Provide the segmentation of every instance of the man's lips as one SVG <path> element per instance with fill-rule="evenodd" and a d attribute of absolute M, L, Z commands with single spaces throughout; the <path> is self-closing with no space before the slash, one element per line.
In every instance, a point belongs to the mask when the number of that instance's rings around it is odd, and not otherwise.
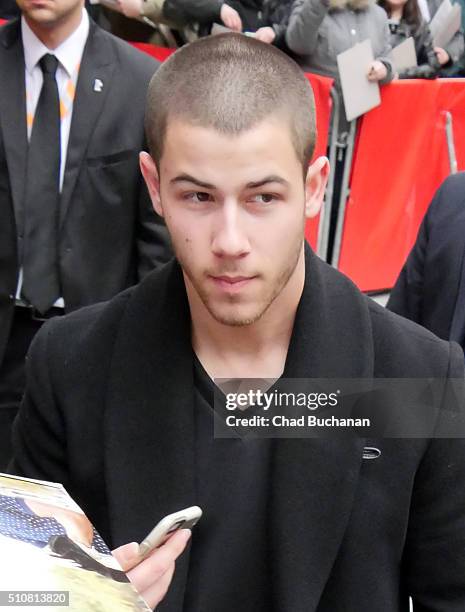
<path fill-rule="evenodd" d="M 210 279 L 215 283 L 215 285 L 224 290 L 231 291 L 238 291 L 244 287 L 257 277 L 255 276 L 233 276 L 223 275 L 219 276 L 209 275 Z"/>
<path fill-rule="evenodd" d="M 28 5 L 30 9 L 35 9 L 39 10 L 44 9 L 50 9 L 52 6 L 52 4 L 46 0 L 29 0 Z"/>

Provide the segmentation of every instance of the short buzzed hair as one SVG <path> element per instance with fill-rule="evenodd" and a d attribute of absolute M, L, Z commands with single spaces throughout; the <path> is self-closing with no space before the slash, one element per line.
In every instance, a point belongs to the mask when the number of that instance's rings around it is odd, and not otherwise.
<path fill-rule="evenodd" d="M 298 158 L 302 163 L 305 175 L 314 151 L 316 136 L 314 96 L 310 84 L 299 66 L 290 58 L 274 47 L 242 34 L 228 33 L 201 39 L 178 50 L 160 67 L 151 80 L 148 91 L 145 124 L 150 153 L 159 169 L 169 119 L 180 119 L 202 127 L 213 128 L 222 134 L 238 135 L 256 126 L 267 117 L 278 114 L 288 119 L 292 135 L 292 141 Z"/>

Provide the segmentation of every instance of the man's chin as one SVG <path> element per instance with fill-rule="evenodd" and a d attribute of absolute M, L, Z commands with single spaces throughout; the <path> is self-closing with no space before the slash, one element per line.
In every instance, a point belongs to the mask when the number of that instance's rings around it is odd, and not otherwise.
<path fill-rule="evenodd" d="M 29 10 L 27 15 L 30 20 L 34 23 L 39 24 L 43 27 L 50 28 L 56 24 L 57 18 L 55 14 L 48 9 L 42 8 L 38 8 Z"/>
<path fill-rule="evenodd" d="M 211 316 L 219 323 L 226 326 L 235 327 L 245 327 L 251 325 L 260 319 L 263 315 L 266 309 L 262 309 L 258 311 L 252 312 L 239 309 L 229 311 L 212 307 L 207 304 L 207 308 Z"/>

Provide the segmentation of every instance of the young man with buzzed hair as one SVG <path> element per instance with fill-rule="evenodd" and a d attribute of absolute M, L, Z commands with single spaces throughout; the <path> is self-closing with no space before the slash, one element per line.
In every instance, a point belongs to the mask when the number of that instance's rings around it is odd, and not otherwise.
<path fill-rule="evenodd" d="M 160 611 L 231 612 L 405 612 L 411 595 L 418 611 L 457 611 L 465 609 L 465 442 L 460 439 L 367 440 L 354 437 L 334 439 L 220 439 L 213 436 L 215 378 L 462 378 L 464 365 L 459 347 L 440 340 L 420 327 L 386 311 L 361 294 L 349 280 L 317 258 L 304 241 L 305 220 L 319 213 L 328 174 L 327 158 L 311 160 L 315 139 L 315 109 L 309 84 L 295 63 L 275 48 L 236 33 L 201 40 L 179 50 L 160 69 L 150 84 L 146 122 L 151 153 L 140 153 L 141 168 L 156 211 L 165 218 L 177 258 L 113 300 L 46 324 L 30 352 L 28 389 L 15 428 L 13 473 L 63 482 L 111 545 L 143 597 Z M 140 563 L 136 545 L 162 516 L 195 504 L 205 511 L 183 556 L 189 532 L 180 532 Z M 374 444 L 377 457 L 364 451 Z"/>

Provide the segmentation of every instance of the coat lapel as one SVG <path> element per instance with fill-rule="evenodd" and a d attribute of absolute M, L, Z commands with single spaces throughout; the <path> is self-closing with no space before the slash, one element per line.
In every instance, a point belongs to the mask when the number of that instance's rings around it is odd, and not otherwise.
<path fill-rule="evenodd" d="M 110 83 L 116 64 L 116 58 L 109 38 L 91 21 L 88 39 L 85 47 L 80 66 L 72 116 L 64 179 L 61 197 L 60 217 L 61 225 L 63 225 L 72 197 L 81 166 L 83 162 L 97 120 L 103 108 L 110 89 Z M 95 87 L 96 78 L 103 83 L 103 88 Z"/>
<path fill-rule="evenodd" d="M 136 290 L 123 316 L 115 343 L 105 414 L 105 458 L 107 490 L 113 546 L 137 539 L 139 542 L 155 525 L 165 515 L 195 504 L 194 459 L 193 365 L 190 335 L 190 318 L 182 274 L 175 263 L 167 265 L 161 274 L 149 277 Z M 174 580 L 164 601 L 157 609 L 161 611 L 177 611 L 182 609 L 189 559 L 189 553 L 184 553 L 178 562 Z"/>
<path fill-rule="evenodd" d="M 194 458 L 193 369 L 189 312 L 182 275 L 176 263 L 170 263 L 158 274 L 149 276 L 134 292 L 122 317 L 115 343 L 105 410 L 105 472 L 112 544 L 116 546 L 134 539 L 140 540 L 162 516 L 195 503 Z M 364 439 L 332 440 L 275 440 L 273 447 L 271 493 L 269 511 L 271 580 L 275 609 L 281 612 L 311 612 L 316 610 L 346 529 L 354 498 L 362 457 Z M 366 302 L 351 283 L 307 251 L 305 288 L 298 310 L 285 370 L 286 377 L 312 378 L 339 377 L 369 377 L 373 375 L 372 331 Z M 178 562 L 174 581 L 165 600 L 158 608 L 163 612 L 178 612 L 182 609 L 190 554 L 185 553 Z"/>
<path fill-rule="evenodd" d="M 9 171 L 9 176 L 16 218 L 17 222 L 23 218 L 23 195 L 26 173 L 27 147 L 25 76 L 24 57 L 21 36 L 20 21 L 16 20 L 2 28 L 0 42 L 0 72 L 1 76 L 0 105 L 1 128 L 3 133 L 4 145 Z"/>
<path fill-rule="evenodd" d="M 311 612 L 316 610 L 336 557 L 347 526 L 354 499 L 365 440 L 356 437 L 335 439 L 275 440 L 270 509 L 270 530 L 274 609 L 283 612 Z M 345 279 L 307 250 L 305 288 L 298 310 L 284 375 L 289 378 L 364 378 L 373 376 L 374 366 L 372 330 L 365 298 Z"/>

